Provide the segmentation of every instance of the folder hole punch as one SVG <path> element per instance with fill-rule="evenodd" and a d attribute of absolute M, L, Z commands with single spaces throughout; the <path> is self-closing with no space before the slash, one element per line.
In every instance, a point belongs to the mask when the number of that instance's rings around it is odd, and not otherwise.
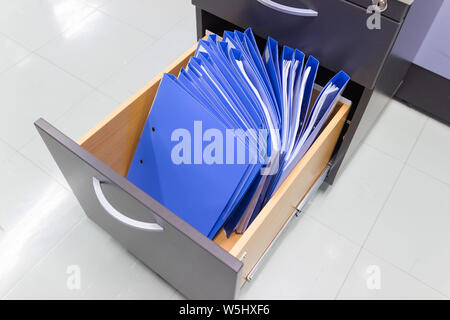
<path fill-rule="evenodd" d="M 281 51 L 276 40 L 269 38 L 262 56 L 250 28 L 244 31 L 225 31 L 221 40 L 215 35 L 210 35 L 208 39 L 199 41 L 196 52 L 177 76 L 168 73 L 163 75 L 127 174 L 126 178 L 211 240 L 222 232 L 228 238 L 234 233 L 241 234 L 246 231 L 264 207 L 310 148 L 330 119 L 337 101 L 349 80 L 349 76 L 343 71 L 338 72 L 319 93 L 317 97 L 313 90 L 319 64 L 318 60 L 311 56 L 307 58 L 300 50 L 284 46 Z M 151 124 L 158 124 L 158 134 L 150 134 L 156 130 Z"/>

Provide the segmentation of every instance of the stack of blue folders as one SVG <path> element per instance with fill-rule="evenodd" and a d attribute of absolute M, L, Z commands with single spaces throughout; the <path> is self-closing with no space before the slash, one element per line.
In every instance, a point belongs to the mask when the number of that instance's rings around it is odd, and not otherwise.
<path fill-rule="evenodd" d="M 339 96 L 349 80 L 348 75 L 341 71 L 335 75 L 323 89 L 314 103 L 310 103 L 319 62 L 311 55 L 305 62 L 305 54 L 284 45 L 280 58 L 278 43 L 269 37 L 262 57 L 250 28 L 244 32 L 224 32 L 222 40 L 214 34 L 199 42 L 195 55 L 177 77 L 167 73 L 163 76 L 127 175 L 129 180 L 199 231 L 211 239 L 223 228 L 229 237 L 235 230 L 238 234 L 244 232 L 313 143 L 325 125 Z"/>

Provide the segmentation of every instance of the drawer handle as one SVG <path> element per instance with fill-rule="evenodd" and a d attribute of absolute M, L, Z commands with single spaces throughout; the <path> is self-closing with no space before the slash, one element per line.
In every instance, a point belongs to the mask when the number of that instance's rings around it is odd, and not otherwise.
<path fill-rule="evenodd" d="M 293 15 L 302 16 L 318 16 L 318 12 L 311 9 L 305 9 L 292 7 L 283 5 L 270 0 L 256 0 L 260 3 L 265 6 L 273 9 L 277 11 Z"/>
<path fill-rule="evenodd" d="M 149 223 L 136 220 L 130 218 L 126 216 L 118 211 L 109 203 L 104 194 L 100 185 L 104 182 L 99 181 L 96 177 L 93 177 L 93 183 L 94 191 L 97 197 L 99 202 L 104 209 L 108 213 L 117 220 L 125 224 L 134 228 L 150 231 L 162 231 L 164 230 L 159 224 L 155 223 Z"/>

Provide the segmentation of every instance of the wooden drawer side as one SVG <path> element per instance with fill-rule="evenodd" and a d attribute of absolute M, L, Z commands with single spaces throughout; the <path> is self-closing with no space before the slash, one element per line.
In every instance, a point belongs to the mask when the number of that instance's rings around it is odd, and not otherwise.
<path fill-rule="evenodd" d="M 228 251 L 237 258 L 245 257 L 243 260 L 242 283 L 270 245 L 296 208 L 326 168 L 339 137 L 350 108 L 348 105 L 343 104 L 312 146 L 282 185 L 263 209 L 244 234 L 240 235 L 233 247 Z"/>

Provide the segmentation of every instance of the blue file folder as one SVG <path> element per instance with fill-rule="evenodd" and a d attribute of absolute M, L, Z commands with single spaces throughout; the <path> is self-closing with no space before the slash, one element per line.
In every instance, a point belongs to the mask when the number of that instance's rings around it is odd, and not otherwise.
<path fill-rule="evenodd" d="M 329 119 L 336 101 L 350 79 L 343 71 L 336 74 L 322 90 L 315 101 L 311 101 L 319 61 L 311 56 L 307 59 L 301 51 L 286 46 L 280 51 L 277 41 L 269 37 L 262 55 L 258 49 L 258 44 L 250 28 L 242 32 L 225 31 L 222 39 L 212 33 L 207 40 L 200 40 L 195 54 L 177 76 L 165 74 L 162 79 L 133 158 L 127 176 L 129 180 L 211 240 L 222 228 L 228 237 L 234 232 L 243 233 L 257 216 L 263 207 L 312 145 Z M 243 150 L 245 154 L 244 160 L 238 152 Z M 228 141 L 231 136 L 231 148 Z"/>
<path fill-rule="evenodd" d="M 211 238 L 215 235 L 210 233 L 244 175 L 249 165 L 237 164 L 231 165 L 211 164 L 193 164 L 191 159 L 191 164 L 175 164 L 171 156 L 173 148 L 172 135 L 175 130 L 181 128 L 191 129 L 195 121 L 202 121 L 202 130 L 214 129 L 219 130 L 225 135 L 225 126 L 197 100 L 179 85 L 171 76 L 166 74 L 162 80 L 128 172 L 127 178 L 144 191 L 206 236 Z M 194 153 L 190 159 L 194 158 Z"/>

